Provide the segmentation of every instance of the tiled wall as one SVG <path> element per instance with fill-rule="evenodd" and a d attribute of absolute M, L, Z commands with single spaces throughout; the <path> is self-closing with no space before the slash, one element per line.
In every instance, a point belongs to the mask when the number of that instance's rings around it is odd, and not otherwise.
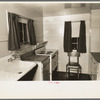
<path fill-rule="evenodd" d="M 44 30 L 43 28 L 44 34 L 44 40 L 47 41 L 48 41 L 47 48 L 48 49 L 58 49 L 59 51 L 59 66 L 58 70 L 60 71 L 64 71 L 65 73 L 66 69 L 66 65 L 68 62 L 68 58 L 67 53 L 64 52 L 63 48 L 63 44 L 64 28 L 64 21 L 74 21 L 85 20 L 86 24 L 86 39 L 87 49 L 87 53 L 85 54 L 81 54 L 80 61 L 80 63 L 82 67 L 82 72 L 84 73 L 88 73 L 88 62 L 89 46 L 89 33 L 90 29 L 89 31 L 90 27 L 90 14 L 79 14 L 77 15 L 62 16 L 46 17 L 43 18 L 44 24 L 43 23 L 44 27 L 43 25 Z M 78 23 L 75 27 L 74 32 L 77 33 L 78 28 L 79 30 L 79 26 Z"/>

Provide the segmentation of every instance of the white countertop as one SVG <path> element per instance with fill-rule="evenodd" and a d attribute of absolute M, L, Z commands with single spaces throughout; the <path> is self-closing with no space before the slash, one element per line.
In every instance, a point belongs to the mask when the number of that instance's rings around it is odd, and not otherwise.
<path fill-rule="evenodd" d="M 0 81 L 17 81 L 18 80 L 28 72 L 34 67 L 36 66 L 36 63 L 34 62 L 24 61 L 20 60 L 16 60 L 9 62 L 8 61 L 8 57 L 3 57 L 5 58 L 0 58 Z"/>

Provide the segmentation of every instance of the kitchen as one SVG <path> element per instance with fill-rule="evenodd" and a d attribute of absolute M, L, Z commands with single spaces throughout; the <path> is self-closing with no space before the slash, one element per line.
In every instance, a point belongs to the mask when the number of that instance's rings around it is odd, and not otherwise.
<path fill-rule="evenodd" d="M 1 76 L 0 80 L 15 80 L 21 80 L 22 76 L 25 76 L 26 74 L 27 73 L 28 79 L 31 75 L 35 76 L 31 78 L 31 80 L 36 81 L 52 81 L 54 75 L 54 80 L 67 80 L 67 79 L 63 79 L 63 75 L 66 78 L 66 65 L 68 62 L 68 56 L 66 52 L 64 52 L 63 44 L 65 21 L 71 21 L 72 23 L 72 36 L 75 37 L 79 36 L 80 25 L 80 21 L 83 20 L 85 21 L 86 29 L 86 52 L 80 54 L 79 62 L 82 68 L 81 77 L 83 74 L 83 81 L 86 76 L 90 77 L 86 80 L 100 80 L 100 76 L 99 78 L 100 73 L 99 62 L 98 58 L 99 60 L 100 45 L 99 47 L 100 35 L 99 31 L 100 25 L 99 20 L 100 10 L 99 3 L 36 3 L 32 2 L 34 3 L 0 3 L 0 9 L 1 15 L 0 17 L 1 21 L 0 26 L 1 30 L 0 34 L 0 45 L 2 49 L 0 49 L 0 61 L 1 73 L 0 71 Z M 9 34 L 10 28 L 9 24 L 8 15 L 10 16 L 10 14 L 16 14 L 20 17 L 19 21 L 20 23 L 18 24 L 22 25 L 22 29 L 28 31 L 29 27 L 24 27 L 27 22 L 28 24 L 28 20 L 33 19 L 35 34 L 36 40 L 32 40 L 38 43 L 29 45 L 28 43 L 23 44 L 22 38 L 20 42 L 21 48 L 17 50 L 17 49 L 12 50 L 11 47 L 13 45 L 12 38 L 9 39 Z M 27 34 L 27 42 L 29 42 L 30 35 L 29 37 Z M 9 75 L 12 74 L 15 75 L 15 79 Z M 16 65 L 18 61 L 18 66 L 14 66 L 14 62 Z M 34 68 L 33 68 L 31 64 L 32 64 L 33 62 Z M 28 65 L 30 65 L 30 69 L 28 69 Z M 28 72 L 23 73 L 24 71 L 24 70 Z M 25 65 L 27 67 L 21 67 Z M 17 69 L 19 65 L 20 69 Z M 29 73 L 32 69 L 33 69 L 33 71 Z M 8 75 L 9 76 L 10 76 L 11 79 L 9 79 Z M 58 74 L 56 76 L 55 73 L 57 73 Z M 59 75 L 58 75 L 60 72 L 61 76 Z M 59 76 L 60 76 L 61 79 L 59 79 Z M 73 80 L 77 80 L 76 78 Z M 14 42 L 14 37 L 13 40 Z M 43 66 L 45 65 L 46 67 Z M 4 68 L 2 67 L 5 66 Z M 33 74 L 31 73 L 34 72 Z M 16 75 L 14 74 L 17 73 Z M 4 79 L 3 78 L 5 75 Z"/>

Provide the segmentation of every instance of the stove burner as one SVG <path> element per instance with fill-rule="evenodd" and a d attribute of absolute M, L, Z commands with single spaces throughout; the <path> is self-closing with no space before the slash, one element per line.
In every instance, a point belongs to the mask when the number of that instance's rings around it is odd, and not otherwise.
<path fill-rule="evenodd" d="M 50 54 L 54 52 L 52 51 L 41 51 L 40 55 L 41 54 Z"/>

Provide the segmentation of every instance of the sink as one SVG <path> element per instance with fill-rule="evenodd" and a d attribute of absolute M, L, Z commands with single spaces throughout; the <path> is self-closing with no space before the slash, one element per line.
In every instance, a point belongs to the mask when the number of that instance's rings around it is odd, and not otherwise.
<path fill-rule="evenodd" d="M 8 63 L 8 59 L 4 60 L 0 60 L 0 81 L 6 81 L 11 80 L 11 81 L 15 80 L 15 81 L 19 79 L 23 76 L 33 68 L 37 65 L 36 64 L 35 62 L 25 61 L 20 60 L 16 60 L 9 62 Z"/>
<path fill-rule="evenodd" d="M 34 68 L 32 67 L 36 65 L 36 63 L 32 62 L 25 61 L 17 60 L 16 61 L 8 62 L 8 64 L 6 68 L 5 69 L 6 72 L 10 72 L 14 73 L 21 74 L 26 71 L 32 68 Z"/>
<path fill-rule="evenodd" d="M 36 67 L 36 63 L 34 62 L 25 61 L 17 60 L 13 60 L 15 61 L 7 62 L 9 61 L 1 62 L 0 63 L 0 73 L 1 71 L 4 72 L 8 72 L 18 74 L 22 74 L 24 72 L 28 70 L 31 70 L 35 65 Z"/>

